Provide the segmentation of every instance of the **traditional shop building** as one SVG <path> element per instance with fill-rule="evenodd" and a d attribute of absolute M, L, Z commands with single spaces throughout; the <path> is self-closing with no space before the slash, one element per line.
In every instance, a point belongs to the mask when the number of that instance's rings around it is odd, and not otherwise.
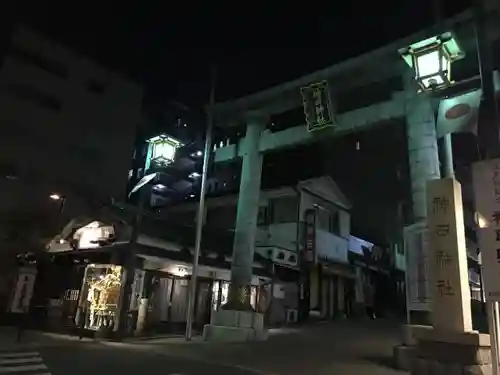
<path fill-rule="evenodd" d="M 125 294 L 128 306 L 121 310 L 127 313 L 127 332 L 149 330 L 157 332 L 183 330 L 186 322 L 188 287 L 192 269 L 192 249 L 194 241 L 194 228 L 144 216 L 135 243 L 131 243 L 133 231 L 123 218 L 128 216 L 122 212 L 103 212 L 99 218 L 80 218 L 72 220 L 48 245 L 46 256 L 35 266 L 20 271 L 36 275 L 28 283 L 20 281 L 13 295 L 10 311 L 14 313 L 22 311 L 29 305 L 30 314 L 39 325 L 43 324 L 52 329 L 65 329 L 84 326 L 88 332 L 97 331 L 116 331 L 121 300 Z M 210 314 L 226 302 L 230 276 L 232 234 L 205 232 L 201 257 L 195 307 L 195 326 L 200 328 L 210 321 Z M 256 254 L 251 293 L 251 301 L 255 309 L 265 310 L 269 302 L 268 294 L 271 275 L 266 259 Z M 131 290 L 124 290 L 124 271 L 129 252 L 135 253 L 134 278 Z M 26 279 L 22 273 L 18 280 Z"/>
<path fill-rule="evenodd" d="M 23 269 L 16 291 L 13 295 L 10 312 L 21 312 L 28 303 L 34 319 L 55 329 L 65 329 L 83 324 L 90 331 L 115 329 L 121 294 L 128 293 L 129 328 L 136 330 L 174 331 L 183 329 L 186 319 L 188 285 L 192 269 L 192 257 L 194 241 L 194 222 L 187 220 L 197 205 L 188 203 L 173 208 L 169 214 L 171 219 L 143 217 L 135 245 L 130 242 L 133 237 L 132 221 L 137 211 L 133 208 L 106 208 L 98 218 L 78 218 L 71 221 L 48 245 L 45 258 L 34 267 Z M 356 275 L 348 260 L 348 249 L 350 226 L 349 203 L 330 177 L 323 177 L 299 182 L 296 186 L 262 191 L 251 293 L 251 302 L 255 309 L 265 313 L 268 326 L 295 322 L 301 318 L 333 319 L 346 313 L 346 296 L 354 295 Z M 225 303 L 229 287 L 233 237 L 230 226 L 225 228 L 221 223 L 231 223 L 231 217 L 236 211 L 236 197 L 228 196 L 208 199 L 195 307 L 195 325 L 200 328 L 210 320 L 211 313 Z M 131 251 L 135 252 L 135 278 L 130 291 L 124 291 L 122 270 Z M 301 292 L 309 295 L 309 305 L 301 305 Z M 314 226 L 305 223 L 313 217 Z M 83 308 L 87 313 L 81 318 Z"/>
<path fill-rule="evenodd" d="M 268 323 L 277 324 L 283 321 L 292 322 L 309 318 L 332 319 L 337 316 L 344 316 L 346 308 L 346 300 L 354 296 L 353 292 L 356 275 L 348 260 L 348 247 L 350 231 L 350 203 L 330 176 L 324 176 L 301 181 L 293 185 L 260 191 L 255 248 L 255 252 L 273 265 L 273 272 L 276 282 L 268 318 Z M 226 196 L 207 199 L 206 227 L 225 230 L 234 230 L 237 208 L 237 195 Z M 194 222 L 197 205 L 193 203 L 170 208 L 171 215 L 184 222 Z"/>

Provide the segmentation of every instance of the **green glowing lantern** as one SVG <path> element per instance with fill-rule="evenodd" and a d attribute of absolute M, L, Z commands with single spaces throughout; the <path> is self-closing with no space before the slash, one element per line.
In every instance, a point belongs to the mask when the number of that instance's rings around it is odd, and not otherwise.
<path fill-rule="evenodd" d="M 400 49 L 399 53 L 414 72 L 414 78 L 419 84 L 422 91 L 429 91 L 438 90 L 450 86 L 453 82 L 451 79 L 451 66 L 453 62 L 459 60 L 465 56 L 451 33 L 447 32 L 424 40 L 413 44 L 406 48 Z"/>
<path fill-rule="evenodd" d="M 146 170 L 147 170 L 154 165 L 155 166 L 163 167 L 173 163 L 175 159 L 175 155 L 177 148 L 181 147 L 182 143 L 178 140 L 165 134 L 163 134 L 150 138 L 148 141 L 149 144 L 148 151 L 146 162 Z"/>

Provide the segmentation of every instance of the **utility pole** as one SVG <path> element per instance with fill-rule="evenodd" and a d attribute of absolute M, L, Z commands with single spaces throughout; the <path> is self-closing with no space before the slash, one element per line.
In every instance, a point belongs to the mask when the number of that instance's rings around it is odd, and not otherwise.
<path fill-rule="evenodd" d="M 195 247 L 192 264 L 192 273 L 190 283 L 186 324 L 185 338 L 189 341 L 192 339 L 192 332 L 193 316 L 196 293 L 196 287 L 198 275 L 199 262 L 199 258 L 201 246 L 202 232 L 204 224 L 205 212 L 205 199 L 207 184 L 208 170 L 210 159 L 212 144 L 212 139 L 214 116 L 215 93 L 216 79 L 216 74 L 215 65 L 212 65 L 211 72 L 211 83 L 209 105 L 207 116 L 207 124 L 205 141 L 203 167 L 201 179 L 201 186 L 200 197 L 197 214 L 196 228 Z"/>

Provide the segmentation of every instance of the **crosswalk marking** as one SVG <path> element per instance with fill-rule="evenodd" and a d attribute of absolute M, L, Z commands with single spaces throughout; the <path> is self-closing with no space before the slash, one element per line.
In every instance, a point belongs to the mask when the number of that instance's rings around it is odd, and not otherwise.
<path fill-rule="evenodd" d="M 0 353 L 0 359 L 5 358 L 28 357 L 32 357 L 39 356 L 39 353 L 37 352 L 7 352 L 5 353 Z"/>
<path fill-rule="evenodd" d="M 32 357 L 34 358 L 19 358 L 1 359 L 0 357 L 0 366 L 3 365 L 16 364 L 25 363 L 29 363 L 42 362 L 42 358 Z"/>
<path fill-rule="evenodd" d="M 0 374 L 25 375 L 23 374 L 38 375 L 51 375 L 38 352 L 0 352 Z"/>

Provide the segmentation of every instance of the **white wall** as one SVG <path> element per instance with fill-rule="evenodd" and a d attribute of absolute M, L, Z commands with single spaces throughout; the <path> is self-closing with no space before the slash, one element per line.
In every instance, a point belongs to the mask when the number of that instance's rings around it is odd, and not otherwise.
<path fill-rule="evenodd" d="M 316 255 L 320 257 L 325 257 L 332 260 L 346 263 L 347 259 L 350 230 L 350 212 L 340 208 L 327 200 L 302 190 L 300 200 L 300 213 L 301 223 L 305 218 L 305 213 L 307 209 L 315 208 L 315 205 L 319 206 L 317 211 L 318 215 L 324 214 L 326 223 L 328 219 L 328 212 L 338 215 L 339 233 L 330 233 L 327 228 L 323 228 L 317 217 L 316 224 Z"/>
<path fill-rule="evenodd" d="M 268 244 L 284 249 L 296 252 L 297 248 L 297 223 L 295 222 L 288 223 L 275 224 L 269 225 L 269 237 Z"/>
<path fill-rule="evenodd" d="M 341 237 L 348 238 L 350 234 L 350 213 L 345 210 L 340 208 L 331 202 L 330 202 L 315 195 L 311 194 L 306 191 L 302 191 L 300 198 L 300 220 L 304 222 L 305 213 L 307 209 L 314 208 L 316 204 L 322 208 L 319 209 L 323 209 L 333 213 L 337 212 L 339 215 L 339 229 L 340 231 L 339 236 Z"/>
<path fill-rule="evenodd" d="M 329 260 L 341 262 L 346 263 L 348 262 L 348 240 L 325 231 L 321 230 L 316 230 L 316 256 L 319 258 L 325 258 Z"/>

